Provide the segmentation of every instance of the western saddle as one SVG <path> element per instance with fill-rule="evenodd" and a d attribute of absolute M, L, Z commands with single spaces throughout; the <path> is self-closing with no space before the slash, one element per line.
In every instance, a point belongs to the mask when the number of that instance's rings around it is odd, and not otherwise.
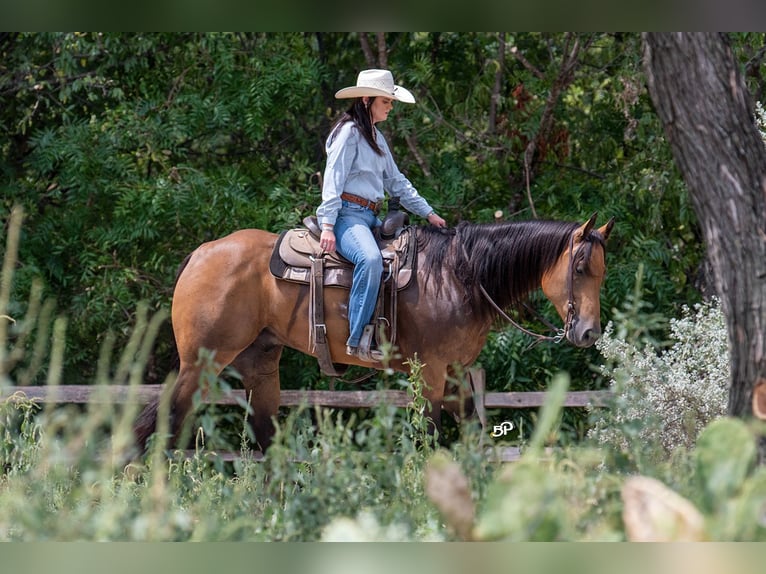
<path fill-rule="evenodd" d="M 337 253 L 324 253 L 319 244 L 320 230 L 316 216 L 310 216 L 303 219 L 304 227 L 285 231 L 279 236 L 271 258 L 269 267 L 272 274 L 279 279 L 310 286 L 309 333 L 311 351 L 316 354 L 322 372 L 331 376 L 339 376 L 346 367 L 333 362 L 327 340 L 327 332 L 324 317 L 324 287 L 334 287 L 350 290 L 354 265 Z M 416 248 L 413 228 L 407 225 L 408 219 L 404 211 L 389 212 L 382 226 L 376 229 L 376 238 L 383 257 L 384 266 L 382 279 L 372 323 L 366 326 L 360 345 L 360 351 L 368 353 L 372 345 L 387 342 L 396 344 L 397 293 L 408 286 L 415 272 Z"/>

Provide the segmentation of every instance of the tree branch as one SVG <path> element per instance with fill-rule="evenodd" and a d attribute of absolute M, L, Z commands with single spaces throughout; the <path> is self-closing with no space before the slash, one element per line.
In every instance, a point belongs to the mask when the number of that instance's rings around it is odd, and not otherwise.
<path fill-rule="evenodd" d="M 377 32 L 376 34 L 378 53 L 378 59 L 380 68 L 387 69 L 388 67 L 388 57 L 387 59 L 388 52 L 386 44 L 385 33 L 383 32 Z"/>
<path fill-rule="evenodd" d="M 410 151 L 420 167 L 425 177 L 429 178 L 431 177 L 431 173 L 428 165 L 419 151 L 417 145 L 416 137 L 408 135 L 404 137 Z"/>
<path fill-rule="evenodd" d="M 498 34 L 498 42 L 497 67 L 495 75 L 495 79 L 490 104 L 488 131 L 489 134 L 494 134 L 496 129 L 497 109 L 499 105 L 500 93 L 502 87 L 504 72 L 506 41 L 506 33 L 502 32 Z"/>
<path fill-rule="evenodd" d="M 567 33 L 565 40 L 562 60 L 557 77 L 554 81 L 546 101 L 537 132 L 534 137 L 530 139 L 525 149 L 523 159 L 527 197 L 534 218 L 538 218 L 536 212 L 531 194 L 530 183 L 536 170 L 539 160 L 536 153 L 542 143 L 549 138 L 553 125 L 555 108 L 562 92 L 570 85 L 574 78 L 575 71 L 580 64 L 579 57 L 581 50 L 586 50 L 592 42 L 592 37 L 586 41 L 585 46 L 581 47 L 579 37 L 573 33 Z"/>
<path fill-rule="evenodd" d="M 361 48 L 365 58 L 366 63 L 369 68 L 374 68 L 376 64 L 375 63 L 375 57 L 370 46 L 369 40 L 366 32 L 359 32 L 359 36 Z"/>
<path fill-rule="evenodd" d="M 528 70 L 539 79 L 544 79 L 544 74 L 537 68 L 528 61 L 519 51 L 517 45 L 510 48 L 510 53 Z"/>

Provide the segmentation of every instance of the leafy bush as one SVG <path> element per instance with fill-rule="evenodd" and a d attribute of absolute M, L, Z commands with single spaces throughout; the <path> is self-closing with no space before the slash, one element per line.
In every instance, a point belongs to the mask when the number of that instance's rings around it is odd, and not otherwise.
<path fill-rule="evenodd" d="M 716 418 L 725 415 L 729 381 L 728 337 L 723 315 L 718 300 L 683 308 L 681 318 L 669 321 L 672 346 L 661 350 L 649 345 L 641 346 L 640 340 L 630 343 L 625 337 L 615 336 L 615 325 L 610 322 L 597 345 L 607 362 L 603 369 L 604 374 L 610 377 L 615 396 L 610 411 L 594 411 L 597 420 L 589 435 L 603 445 L 610 445 L 639 464 L 644 456 L 657 456 L 664 460 L 679 448 L 692 449 L 702 429 Z"/>
<path fill-rule="evenodd" d="M 678 461 L 671 467 L 676 473 L 687 471 L 682 478 L 684 495 L 649 476 L 611 474 L 598 465 L 598 453 L 587 448 L 579 447 L 549 461 L 525 457 L 518 463 L 501 471 L 490 486 L 487 498 L 474 520 L 470 538 L 478 540 L 549 541 L 555 540 L 714 541 L 766 541 L 764 518 L 766 511 L 766 469 L 757 466 L 756 435 L 763 430 L 751 428 L 741 420 L 722 417 L 708 424 L 700 434 L 693 452 L 684 454 L 682 466 Z M 657 474 L 667 463 L 657 463 L 649 471 Z"/>
<path fill-rule="evenodd" d="M 108 384 L 120 375 L 137 386 L 158 322 L 148 318 L 144 306 L 136 330 L 113 371 L 101 367 L 100 397 L 85 408 L 47 405 L 43 410 L 26 400 L 0 402 L 0 419 L 4 424 L 3 447 L 0 451 L 0 540 L 292 540 L 623 540 L 628 539 L 765 540 L 766 474 L 756 466 L 755 430 L 743 422 L 719 417 L 704 428 L 690 450 L 680 447 L 674 455 L 643 460 L 643 477 L 634 477 L 634 465 L 611 454 L 624 448 L 633 453 L 644 440 L 640 432 L 623 434 L 627 443 L 581 444 L 546 450 L 559 442 L 562 403 L 569 384 L 565 374 L 555 377 L 533 433 L 519 462 L 498 466 L 479 445 L 479 429 L 470 425 L 450 450 L 434 449 L 427 436 L 423 399 L 416 379 L 388 382 L 411 389 L 412 406 L 405 410 L 380 404 L 371 417 L 360 419 L 353 413 L 298 407 L 281 420 L 274 444 L 263 461 L 252 460 L 243 430 L 240 459 L 225 464 L 206 445 L 227 444 L 214 435 L 231 423 L 231 416 L 214 409 L 197 413 L 207 430 L 190 458 L 181 451 L 164 452 L 156 442 L 145 459 L 123 466 L 136 406 L 111 404 Z M 694 324 L 704 324 L 719 311 L 711 304 L 683 317 L 673 329 L 687 340 Z M 706 355 L 683 352 L 680 344 L 673 365 L 682 372 L 693 372 Z M 159 436 L 167 432 L 166 417 L 160 417 Z M 602 462 L 611 455 L 618 464 L 606 466 Z M 159 410 L 166 413 L 168 392 Z M 641 425 L 651 428 L 654 422 L 646 418 Z M 663 477 L 670 487 L 650 477 Z"/>
<path fill-rule="evenodd" d="M 263 461 L 254 461 L 244 440 L 239 460 L 226 464 L 205 444 L 216 442 L 219 425 L 213 424 L 190 458 L 182 451 L 166 453 L 153 446 L 147 458 L 122 468 L 123 446 L 129 438 L 131 413 L 101 401 L 88 406 L 86 413 L 67 406 L 38 413 L 32 427 L 26 414 L 36 409 L 26 401 L 0 402 L 0 416 L 6 423 L 0 482 L 0 540 L 208 540 L 305 541 L 335 538 L 334 519 L 357 519 L 387 526 L 374 536 L 414 539 L 445 540 L 450 536 L 423 491 L 425 465 L 432 449 L 424 439 L 428 433 L 415 412 L 384 405 L 377 407 L 373 416 L 360 421 L 355 415 L 324 409 L 295 408 L 281 421 L 274 443 Z M 465 455 L 464 468 L 474 476 L 476 485 L 489 480 L 491 468 L 485 458 L 469 454 L 479 438 L 475 431 L 467 443 L 452 446 L 454 455 Z M 207 420 L 221 413 L 196 413 Z"/>

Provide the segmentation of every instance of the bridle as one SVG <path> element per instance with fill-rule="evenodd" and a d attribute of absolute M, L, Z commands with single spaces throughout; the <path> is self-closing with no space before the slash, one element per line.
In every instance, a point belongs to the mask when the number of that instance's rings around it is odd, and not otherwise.
<path fill-rule="evenodd" d="M 567 306 L 567 313 L 563 328 L 556 330 L 556 335 L 552 336 L 539 334 L 526 329 L 509 316 L 492 298 L 480 282 L 477 284 L 481 293 L 499 315 L 513 326 L 524 333 L 534 338 L 539 342 L 546 341 L 552 341 L 555 343 L 559 343 L 567 337 L 571 329 L 575 314 L 574 281 L 575 266 L 574 251 L 574 237 L 577 230 L 571 233 L 569 242 L 568 257 L 567 290 L 568 297 Z M 460 242 L 464 257 L 469 260 L 468 254 L 464 245 Z M 545 323 L 550 324 L 545 319 L 541 318 Z M 459 235 L 457 240 L 460 241 Z"/>

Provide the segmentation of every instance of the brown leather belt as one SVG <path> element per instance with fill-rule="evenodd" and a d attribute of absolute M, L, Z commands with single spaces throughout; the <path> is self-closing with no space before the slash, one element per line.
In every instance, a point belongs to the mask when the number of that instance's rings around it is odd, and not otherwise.
<path fill-rule="evenodd" d="M 343 192 L 340 197 L 342 199 L 369 209 L 373 211 L 376 215 L 379 213 L 382 202 L 374 202 L 358 196 L 348 193 Z"/>

